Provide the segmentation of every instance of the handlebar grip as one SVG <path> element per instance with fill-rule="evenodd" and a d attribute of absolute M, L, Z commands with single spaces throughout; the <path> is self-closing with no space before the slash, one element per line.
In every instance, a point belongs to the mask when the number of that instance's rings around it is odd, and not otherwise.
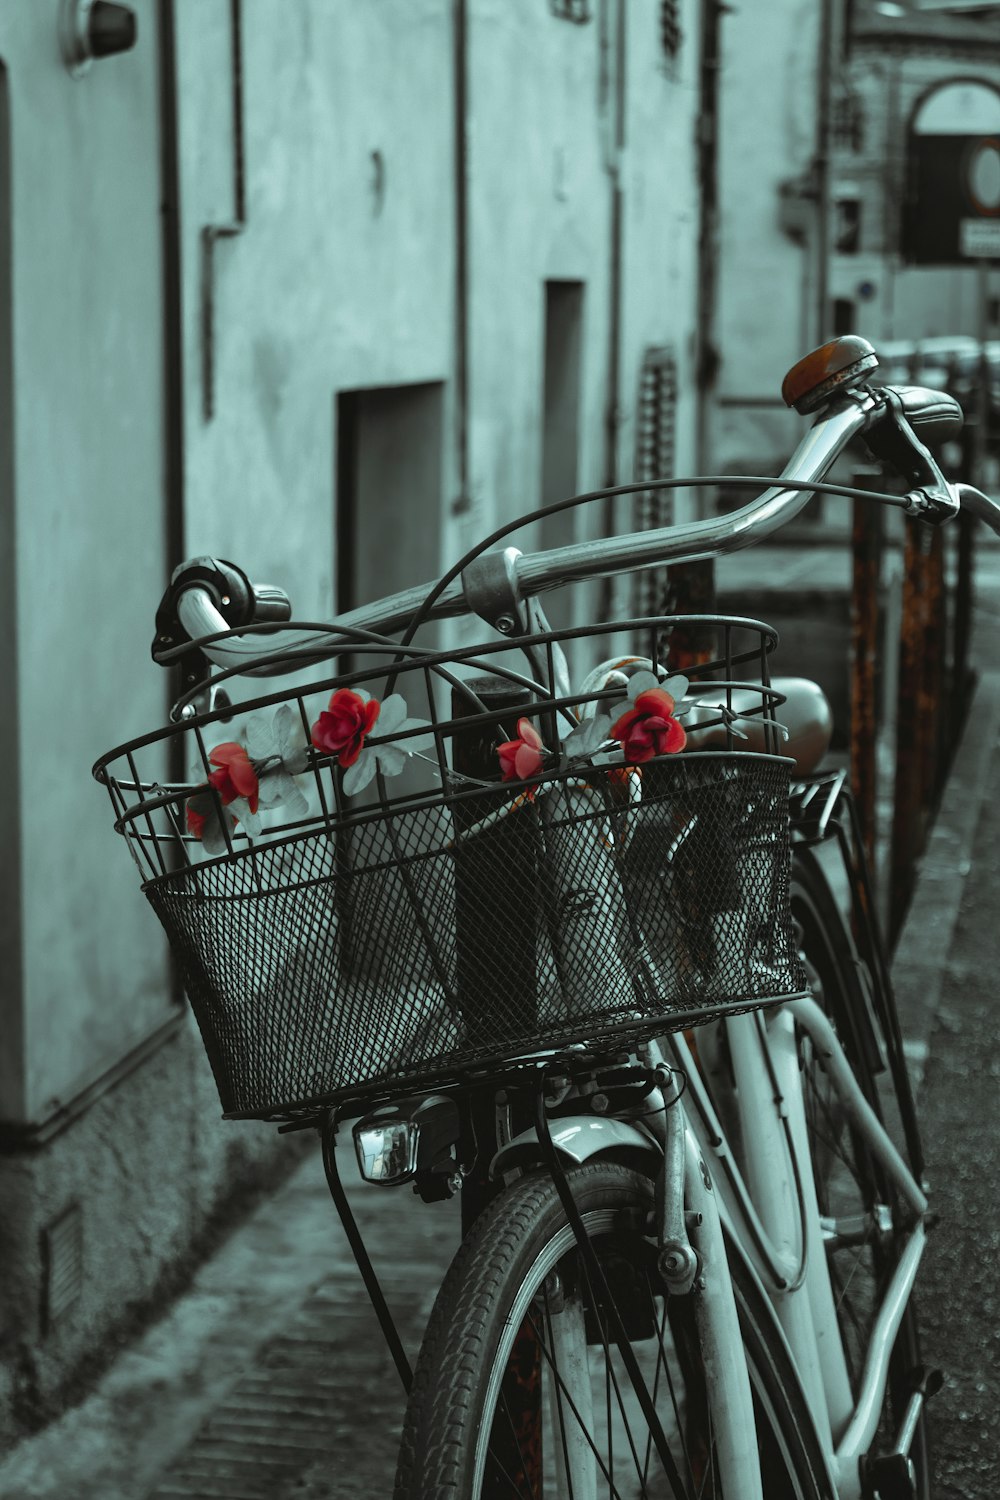
<path fill-rule="evenodd" d="M 946 490 L 945 480 L 925 442 L 939 443 L 960 430 L 963 418 L 960 405 L 947 394 L 918 387 L 886 387 L 881 391 L 885 404 L 865 430 L 864 441 L 874 455 L 889 464 L 912 486 Z"/>
<path fill-rule="evenodd" d="M 918 386 L 894 386 L 884 388 L 891 390 L 900 398 L 903 415 L 921 441 L 933 447 L 957 437 L 964 423 L 964 414 L 960 403 L 950 393 Z"/>
<path fill-rule="evenodd" d="M 234 628 L 260 621 L 285 621 L 291 618 L 291 604 L 287 595 L 277 586 L 264 584 L 254 585 L 244 570 L 228 560 L 202 556 L 187 560 L 176 568 L 156 614 L 156 633 L 152 647 L 153 659 L 192 639 L 179 618 L 178 605 L 184 593 L 194 588 L 203 591 L 228 627 Z"/>
<path fill-rule="evenodd" d="M 292 612 L 290 597 L 279 586 L 268 584 L 253 584 L 253 604 L 252 621 L 257 622 L 278 622 L 290 620 Z"/>

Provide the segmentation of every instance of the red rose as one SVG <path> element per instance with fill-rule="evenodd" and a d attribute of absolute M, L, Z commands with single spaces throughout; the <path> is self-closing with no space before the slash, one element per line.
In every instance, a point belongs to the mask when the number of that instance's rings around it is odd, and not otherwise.
<path fill-rule="evenodd" d="M 632 707 L 622 715 L 610 730 L 611 736 L 621 742 L 627 764 L 635 764 L 650 760 L 657 755 L 677 752 L 683 749 L 686 742 L 686 735 L 683 727 L 673 715 L 675 701 L 670 694 L 660 689 L 650 689 L 638 694 Z"/>
<path fill-rule="evenodd" d="M 327 709 L 311 727 L 311 742 L 317 749 L 336 756 L 341 767 L 347 768 L 357 760 L 367 736 L 378 717 L 381 705 L 375 700 L 365 701 L 359 694 L 347 689 L 339 689 L 332 694 Z"/>
<path fill-rule="evenodd" d="M 224 806 L 238 798 L 244 798 L 248 803 L 251 813 L 257 813 L 259 789 L 258 778 L 245 748 L 236 742 L 226 742 L 214 748 L 209 755 L 209 762 L 217 768 L 210 773 L 208 780 L 218 793 Z"/>
<path fill-rule="evenodd" d="M 189 802 L 186 809 L 186 819 L 188 831 L 197 839 L 202 839 L 206 822 L 208 818 L 208 813 L 199 811 Z"/>
<path fill-rule="evenodd" d="M 188 799 L 186 810 L 186 825 L 189 833 L 198 840 L 204 841 L 207 829 L 211 832 L 222 828 L 216 803 L 209 790 L 205 788 Z M 236 820 L 230 812 L 228 819 L 230 828 L 236 827 Z"/>
<path fill-rule="evenodd" d="M 537 774 L 542 768 L 543 763 L 544 745 L 537 731 L 528 719 L 520 718 L 516 727 L 519 738 L 501 744 L 498 749 L 503 781 L 524 780 Z"/>

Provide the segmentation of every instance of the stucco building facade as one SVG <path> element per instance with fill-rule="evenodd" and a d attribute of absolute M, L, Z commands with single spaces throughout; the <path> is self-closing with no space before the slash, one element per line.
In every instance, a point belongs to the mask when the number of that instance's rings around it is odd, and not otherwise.
<path fill-rule="evenodd" d="M 63 0 L 14 0 L 0 11 L 0 591 L 5 646 L 0 693 L 4 778 L 0 883 L 0 1434 L 36 1426 L 195 1253 L 220 1206 L 290 1158 L 268 1127 L 225 1124 L 163 945 L 88 767 L 100 752 L 165 720 L 168 686 L 148 658 L 155 608 L 170 570 L 183 556 L 213 552 L 287 588 L 306 619 L 434 574 L 498 520 L 558 495 L 631 476 L 651 440 L 639 427 L 644 367 L 671 371 L 668 463 L 695 466 L 701 214 L 698 174 L 701 6 L 646 0 L 299 0 L 133 0 L 135 45 L 75 71 L 66 62 Z M 552 543 L 605 523 L 596 512 L 547 530 Z"/>

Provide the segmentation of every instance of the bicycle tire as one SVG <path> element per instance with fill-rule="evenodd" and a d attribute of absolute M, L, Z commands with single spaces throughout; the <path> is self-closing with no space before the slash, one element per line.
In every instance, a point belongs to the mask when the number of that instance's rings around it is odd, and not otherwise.
<path fill-rule="evenodd" d="M 496 1468 L 489 1452 L 496 1424 L 504 1421 L 502 1390 L 510 1347 L 522 1318 L 534 1308 L 542 1325 L 543 1369 L 552 1370 L 554 1337 L 547 1301 L 562 1292 L 564 1310 L 570 1303 L 578 1270 L 576 1242 L 551 1178 L 538 1172 L 522 1177 L 489 1206 L 459 1250 L 438 1294 L 419 1357 L 405 1417 L 394 1500 L 496 1500 L 505 1495 L 541 1500 L 522 1475 Z M 657 1300 L 648 1267 L 655 1266 L 655 1246 L 643 1234 L 654 1195 L 650 1179 L 613 1162 L 597 1161 L 572 1169 L 567 1175 L 591 1241 L 603 1264 L 613 1271 L 623 1317 L 633 1319 L 628 1337 L 648 1369 L 654 1345 L 656 1378 L 650 1387 L 689 1495 L 723 1497 L 715 1475 L 711 1420 L 700 1391 L 692 1295 Z M 738 1259 L 733 1259 L 734 1285 L 755 1402 L 769 1500 L 812 1500 L 829 1496 L 821 1455 L 786 1351 L 761 1293 Z M 628 1499 L 672 1494 L 644 1425 L 629 1431 L 628 1393 L 612 1395 L 616 1360 L 589 1323 L 587 1360 L 604 1386 L 604 1399 L 593 1403 L 594 1479 L 603 1464 L 599 1492 Z M 554 1495 L 560 1445 L 573 1439 L 587 1381 L 565 1389 L 548 1373 L 549 1401 L 562 1421 L 544 1443 L 543 1496 Z M 652 1336 L 640 1339 L 634 1287 L 622 1273 L 622 1264 L 641 1270 L 651 1291 Z"/>
<path fill-rule="evenodd" d="M 856 1382 L 880 1289 L 896 1265 L 905 1235 L 904 1214 L 882 1168 L 824 1097 L 823 1080 L 806 1047 L 802 1053 L 804 1100 L 821 1211 L 831 1216 L 867 1215 L 871 1233 L 858 1245 L 829 1248 L 827 1258 L 837 1303 L 838 1319 L 852 1383 Z M 910 1104 L 896 1099 L 891 1070 L 873 1065 L 873 1057 L 894 1045 L 869 998 L 870 977 L 820 863 L 808 848 L 795 851 L 791 887 L 791 910 L 802 933 L 801 949 L 814 995 L 832 1024 L 866 1098 L 905 1154 L 901 1139 L 905 1134 L 898 1114 Z M 911 1374 L 921 1363 L 916 1299 L 910 1298 L 893 1348 L 887 1394 L 876 1445 L 891 1447 L 912 1389 Z M 910 1452 L 916 1474 L 915 1500 L 930 1500 L 931 1471 L 926 1422 L 921 1414 Z M 878 1208 L 891 1214 L 891 1227 L 878 1234 L 875 1220 Z M 916 1121 L 908 1127 L 916 1135 Z"/>

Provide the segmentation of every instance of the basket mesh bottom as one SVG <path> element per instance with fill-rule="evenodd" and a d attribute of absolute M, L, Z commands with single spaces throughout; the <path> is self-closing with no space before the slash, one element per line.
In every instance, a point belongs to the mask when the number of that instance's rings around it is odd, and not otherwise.
<path fill-rule="evenodd" d="M 648 764 L 641 778 L 641 801 L 629 801 L 627 778 L 612 770 L 588 771 L 588 780 L 550 781 L 534 801 L 481 830 L 468 826 L 508 794 L 487 792 L 473 814 L 467 802 L 378 815 L 177 872 L 146 887 L 178 957 L 226 1111 L 266 1115 L 334 1095 L 582 1040 L 628 1024 L 652 1033 L 793 993 L 804 987 L 788 917 L 787 766 L 765 757 L 725 755 Z"/>

